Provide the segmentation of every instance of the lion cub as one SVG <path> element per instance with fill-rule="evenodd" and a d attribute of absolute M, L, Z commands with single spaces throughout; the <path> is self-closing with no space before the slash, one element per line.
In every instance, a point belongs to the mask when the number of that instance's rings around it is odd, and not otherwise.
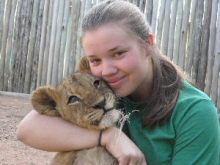
<path fill-rule="evenodd" d="M 66 120 L 70 122 L 86 128 L 100 130 L 104 129 L 108 127 L 115 126 L 119 119 L 121 115 L 120 111 L 116 110 L 115 107 L 116 100 L 115 96 L 107 85 L 103 81 L 96 77 L 95 77 L 88 73 L 76 72 L 68 77 L 61 83 L 57 89 L 47 86 L 37 88 L 32 94 L 31 101 L 33 108 L 40 113 L 51 116 L 59 116 Z M 76 151 L 58 153 L 54 158 L 51 163 L 53 165 L 114 165 L 118 164 L 117 160 L 112 156 L 108 152 L 104 147 L 96 147 L 94 148 Z"/>

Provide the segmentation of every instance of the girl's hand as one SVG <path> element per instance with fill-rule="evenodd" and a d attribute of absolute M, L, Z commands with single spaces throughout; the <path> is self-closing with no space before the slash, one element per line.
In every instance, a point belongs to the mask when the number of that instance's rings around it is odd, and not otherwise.
<path fill-rule="evenodd" d="M 105 146 L 108 151 L 118 160 L 119 164 L 120 165 L 147 165 L 145 158 L 143 154 L 137 146 L 122 132 L 120 133 L 120 137 L 116 137 L 119 133 L 119 129 L 113 127 L 105 130 L 103 133 L 101 142 L 102 146 Z"/>

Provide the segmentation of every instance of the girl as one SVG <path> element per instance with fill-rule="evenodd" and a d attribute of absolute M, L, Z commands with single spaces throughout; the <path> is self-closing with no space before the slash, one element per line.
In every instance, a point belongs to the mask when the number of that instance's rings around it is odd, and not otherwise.
<path fill-rule="evenodd" d="M 187 79 L 175 65 L 163 55 L 159 51 L 155 44 L 153 35 L 149 25 L 146 21 L 143 14 L 134 4 L 120 0 L 107 0 L 93 7 L 85 16 L 82 23 L 82 28 L 81 43 L 87 57 L 91 72 L 95 76 L 99 77 L 106 81 L 113 91 L 121 100 L 118 106 L 123 109 L 126 114 L 130 113 L 129 121 L 125 125 L 119 141 L 116 147 L 114 138 L 117 128 L 109 128 L 104 131 L 101 138 L 101 144 L 119 161 L 119 165 L 166 165 L 211 164 L 215 165 L 219 164 L 220 146 L 220 138 L 217 112 L 215 106 L 208 96 L 188 83 Z M 17 131 L 17 138 L 28 145 L 40 149 L 50 151 L 65 151 L 82 149 L 96 146 L 99 132 L 80 128 L 59 118 L 41 115 L 32 110 L 23 120 L 20 124 Z M 86 137 L 90 137 L 89 142 Z"/>

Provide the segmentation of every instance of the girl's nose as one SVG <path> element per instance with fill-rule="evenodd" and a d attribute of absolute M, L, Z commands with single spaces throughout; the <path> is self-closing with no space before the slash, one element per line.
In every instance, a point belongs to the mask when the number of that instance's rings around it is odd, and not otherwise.
<path fill-rule="evenodd" d="M 105 61 L 103 64 L 102 72 L 102 76 L 108 76 L 116 73 L 117 71 L 117 69 L 114 64 L 113 61 Z"/>

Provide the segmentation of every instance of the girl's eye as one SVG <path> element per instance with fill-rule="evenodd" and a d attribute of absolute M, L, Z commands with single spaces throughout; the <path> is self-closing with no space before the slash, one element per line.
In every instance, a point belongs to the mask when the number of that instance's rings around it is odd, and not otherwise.
<path fill-rule="evenodd" d="M 122 52 L 118 52 L 114 55 L 116 56 L 120 56 L 124 54 L 126 52 L 120 51 Z"/>
<path fill-rule="evenodd" d="M 97 59 L 93 59 L 95 60 L 90 60 L 90 64 L 91 63 L 95 65 L 96 65 L 101 61 Z"/>
<path fill-rule="evenodd" d="M 123 52 L 119 52 L 115 55 L 118 56 L 119 56 L 123 54 Z"/>

